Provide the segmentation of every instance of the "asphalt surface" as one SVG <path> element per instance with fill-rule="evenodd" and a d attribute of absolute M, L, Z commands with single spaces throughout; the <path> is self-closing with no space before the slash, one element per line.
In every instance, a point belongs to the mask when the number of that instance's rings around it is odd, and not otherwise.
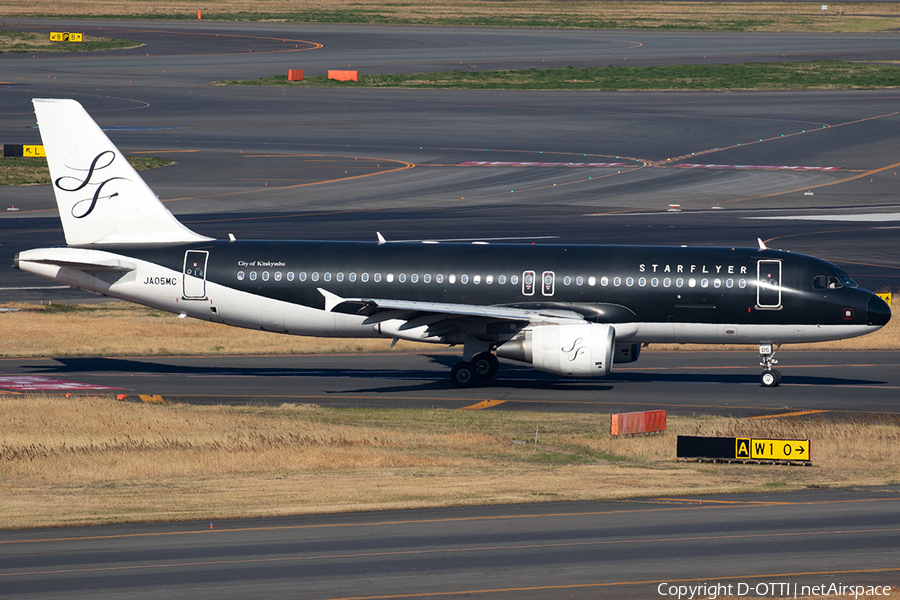
<path fill-rule="evenodd" d="M 896 286 L 900 259 L 896 251 L 898 113 L 897 90 L 815 92 L 585 93 L 302 89 L 210 86 L 211 81 L 263 77 L 302 67 L 310 75 L 337 68 L 379 72 L 818 59 L 900 59 L 896 35 L 826 35 L 456 29 L 252 24 L 21 20 L 24 29 L 84 31 L 140 40 L 142 47 L 100 54 L 0 55 L 0 142 L 40 143 L 30 103 L 32 97 L 72 97 L 82 102 L 124 151 L 171 157 L 178 164 L 145 173 L 145 178 L 175 214 L 193 229 L 215 236 L 328 239 L 423 239 L 520 237 L 530 240 L 753 246 L 758 236 L 779 247 L 836 261 L 867 287 Z M 339 597 L 661 598 L 659 583 L 890 584 L 898 574 L 897 487 L 874 490 L 810 490 L 792 494 L 403 512 L 218 523 L 168 524 L 0 533 L 0 595 L 14 597 Z M 893 413 L 898 382 L 895 353 L 779 353 L 785 383 L 774 390 L 758 388 L 755 351 L 744 353 L 650 353 L 603 381 L 560 380 L 509 364 L 491 387 L 451 391 L 444 378 L 455 353 L 304 357 L 3 360 L 4 376 L 34 378 L 101 386 L 208 402 L 259 401 L 262 395 L 342 406 L 449 406 L 497 400 L 496 410 L 518 409 L 603 411 L 664 407 L 676 414 L 715 412 L 751 416 L 816 409 L 838 414 Z M 64 242 L 48 185 L 0 190 L 0 263 L 10 264 L 16 251 Z M 0 301 L 83 301 L 89 296 L 5 268 L 0 273 Z M 477 161 L 550 163 L 543 166 L 460 165 Z"/>
<path fill-rule="evenodd" d="M 433 352 L 396 352 L 377 354 L 282 356 L 63 358 L 0 359 L 0 389 L 38 394 L 52 389 L 78 394 L 116 393 L 139 402 L 141 396 L 159 396 L 168 403 L 279 405 L 286 402 L 309 403 L 338 408 L 438 408 L 456 409 L 478 405 L 483 409 L 610 413 L 663 409 L 673 415 L 715 414 L 742 417 L 768 416 L 813 411 L 821 417 L 841 419 L 900 414 L 900 361 L 896 352 L 813 352 L 781 350 L 777 355 L 784 382 L 777 388 L 761 388 L 757 352 L 644 352 L 638 362 L 616 366 L 609 378 L 575 379 L 538 372 L 526 365 L 504 360 L 496 378 L 471 389 L 458 390 L 449 382 L 449 368 L 460 360 L 459 351 L 437 349 Z"/>
<path fill-rule="evenodd" d="M 614 599 L 678 597 L 678 586 L 707 586 L 700 597 L 720 596 L 789 597 L 817 585 L 885 586 L 896 582 L 900 561 L 900 486 L 845 490 L 811 490 L 780 494 L 747 494 L 726 496 L 658 498 L 600 503 L 559 503 L 192 523 L 96 527 L 0 533 L 0 597 L 42 597 L 143 598 L 147 597 L 347 599 L 428 598 Z"/>

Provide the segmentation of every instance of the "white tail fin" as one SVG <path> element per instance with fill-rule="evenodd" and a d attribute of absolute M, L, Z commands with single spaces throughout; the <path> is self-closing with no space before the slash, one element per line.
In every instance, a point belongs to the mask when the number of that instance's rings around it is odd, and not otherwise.
<path fill-rule="evenodd" d="M 211 239 L 197 234 L 180 223 L 162 203 L 78 102 L 70 99 L 32 99 L 50 170 L 52 183 L 58 206 L 67 244 L 74 245 L 125 243 L 164 243 L 206 241 Z"/>

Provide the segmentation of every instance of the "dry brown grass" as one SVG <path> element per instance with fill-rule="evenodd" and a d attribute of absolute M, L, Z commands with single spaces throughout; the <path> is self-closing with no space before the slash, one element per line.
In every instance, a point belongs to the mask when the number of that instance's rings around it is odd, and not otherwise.
<path fill-rule="evenodd" d="M 110 302 L 84 305 L 36 305 L 13 303 L 2 306 L 8 308 L 19 308 L 19 312 L 0 313 L 0 356 L 71 356 L 88 355 L 125 356 L 129 355 L 288 354 L 370 352 L 390 351 L 390 339 L 329 339 L 294 336 L 239 328 L 187 318 L 179 319 L 176 315 L 124 302 Z M 395 351 L 418 347 L 434 349 L 441 348 L 431 345 L 400 342 Z"/>
<path fill-rule="evenodd" d="M 389 339 L 328 339 L 286 335 L 238 328 L 192 319 L 178 319 L 176 315 L 124 302 L 108 302 L 82 305 L 41 305 L 10 303 L 0 307 L 17 308 L 18 312 L 0 313 L 0 356 L 11 357 L 50 356 L 110 356 L 265 354 L 288 354 L 382 352 L 391 351 Z M 860 350 L 867 349 L 900 349 L 900 319 L 893 319 L 885 328 L 871 335 L 841 341 L 785 346 L 794 349 Z M 712 349 L 753 350 L 752 346 L 652 344 L 651 350 Z M 432 352 L 442 350 L 442 346 L 401 341 L 393 351 L 426 350 Z"/>
<path fill-rule="evenodd" d="M 439 506 L 562 500 L 592 500 L 661 495 L 684 495 L 792 489 L 814 486 L 882 485 L 897 482 L 900 459 L 900 422 L 834 423 L 823 421 L 743 421 L 725 418 L 670 418 L 668 435 L 611 439 L 608 415 L 429 410 L 338 410 L 305 405 L 286 405 L 276 408 L 133 404 L 108 397 L 72 396 L 0 395 L 0 417 L 4 424 L 0 445 L 0 529 L 115 522 L 208 519 Z M 814 467 L 799 467 L 686 463 L 675 461 L 676 434 L 811 438 Z M 537 451 L 532 445 L 536 428 L 540 431 Z"/>
<path fill-rule="evenodd" d="M 0 0 L 0 13 L 8 17 L 41 16 L 126 16 L 195 18 L 197 9 L 201 9 L 205 18 L 258 19 L 289 21 L 329 21 L 411 24 L 482 24 L 519 26 L 735 29 L 754 31 L 883 31 L 895 27 L 900 7 L 889 3 L 841 4 L 843 15 L 837 16 L 837 4 L 824 14 L 819 3 L 771 2 L 748 3 L 668 2 L 552 2 L 544 0 L 497 2 L 478 0 L 403 0 L 387 3 L 370 0 L 313 0 L 299 4 L 293 0 L 221 0 L 211 3 L 158 0 L 150 2 L 103 0 L 47 0 L 37 3 L 25 3 L 15 0 Z"/>

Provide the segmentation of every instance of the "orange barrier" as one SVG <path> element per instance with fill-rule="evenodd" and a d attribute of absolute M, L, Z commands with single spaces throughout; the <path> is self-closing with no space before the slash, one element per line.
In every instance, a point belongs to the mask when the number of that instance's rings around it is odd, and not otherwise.
<path fill-rule="evenodd" d="M 303 69 L 296 70 L 292 69 L 288 71 L 288 81 L 303 81 Z"/>
<path fill-rule="evenodd" d="M 640 433 L 660 432 L 666 430 L 666 410 L 650 411 L 615 414 L 611 415 L 611 436 L 621 435 Z"/>
<path fill-rule="evenodd" d="M 351 71 L 329 70 L 328 73 L 328 79 L 331 79 L 339 81 L 358 81 L 358 71 Z"/>

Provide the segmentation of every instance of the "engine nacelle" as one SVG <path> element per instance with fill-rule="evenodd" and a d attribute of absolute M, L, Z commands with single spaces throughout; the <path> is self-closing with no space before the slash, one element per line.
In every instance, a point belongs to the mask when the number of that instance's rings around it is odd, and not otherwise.
<path fill-rule="evenodd" d="M 636 343 L 618 342 L 615 344 L 614 363 L 617 364 L 634 362 L 638 360 L 640 353 L 641 345 Z"/>
<path fill-rule="evenodd" d="M 526 329 L 522 335 L 499 346 L 495 354 L 500 357 L 531 363 L 535 369 L 556 374 L 585 377 L 605 376 L 609 374 L 614 360 L 615 338 L 615 331 L 612 326 L 604 324 L 579 323 L 570 325 L 538 326 Z"/>

